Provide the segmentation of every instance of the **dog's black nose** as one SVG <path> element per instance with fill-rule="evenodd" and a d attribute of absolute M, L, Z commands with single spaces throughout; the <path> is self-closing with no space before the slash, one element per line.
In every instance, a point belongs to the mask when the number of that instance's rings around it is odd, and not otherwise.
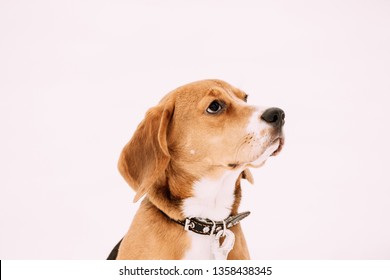
<path fill-rule="evenodd" d="M 283 110 L 279 108 L 269 108 L 261 115 L 261 119 L 262 119 L 268 123 L 275 127 L 280 127 L 284 125 L 285 114 Z"/>

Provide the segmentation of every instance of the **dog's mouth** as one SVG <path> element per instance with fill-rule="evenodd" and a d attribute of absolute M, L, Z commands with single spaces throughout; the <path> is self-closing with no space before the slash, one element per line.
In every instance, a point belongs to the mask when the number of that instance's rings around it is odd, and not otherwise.
<path fill-rule="evenodd" d="M 234 169 L 247 165 L 246 166 L 257 168 L 257 167 L 261 167 L 265 162 L 267 158 L 271 156 L 275 156 L 279 154 L 283 148 L 285 141 L 283 135 L 278 135 L 275 139 L 269 142 L 271 144 L 268 144 L 266 149 L 261 151 L 261 154 L 255 154 L 252 158 L 252 160 L 246 161 L 238 161 L 227 164 L 228 169 L 229 168 Z"/>
<path fill-rule="evenodd" d="M 285 141 L 284 137 L 282 136 L 278 137 L 271 143 L 271 147 L 273 145 L 278 145 L 277 149 L 271 154 L 271 156 L 275 156 L 279 154 L 283 148 Z"/>

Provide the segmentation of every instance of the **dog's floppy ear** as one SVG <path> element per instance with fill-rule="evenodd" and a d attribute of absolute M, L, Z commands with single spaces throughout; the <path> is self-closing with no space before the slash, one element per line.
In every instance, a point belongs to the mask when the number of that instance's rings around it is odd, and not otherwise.
<path fill-rule="evenodd" d="M 119 171 L 126 181 L 136 192 L 134 202 L 138 201 L 142 196 L 146 194 L 150 187 L 164 174 L 169 162 L 170 158 L 167 142 L 167 133 L 169 123 L 173 114 L 174 106 L 174 101 L 163 99 L 157 106 L 148 110 L 143 121 L 139 125 L 133 136 L 123 149 L 119 159 L 118 166 Z"/>
<path fill-rule="evenodd" d="M 248 168 L 244 169 L 241 173 L 242 178 L 247 180 L 252 184 L 254 184 L 254 181 L 253 176 Z"/>

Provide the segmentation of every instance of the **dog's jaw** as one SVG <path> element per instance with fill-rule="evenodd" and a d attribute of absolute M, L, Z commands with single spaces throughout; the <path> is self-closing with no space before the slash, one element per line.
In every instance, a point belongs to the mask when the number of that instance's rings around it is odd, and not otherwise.
<path fill-rule="evenodd" d="M 257 168 L 261 167 L 266 161 L 270 156 L 273 156 L 279 153 L 281 148 L 282 144 L 281 145 L 282 140 L 278 138 L 279 139 L 274 140 L 257 159 L 252 162 L 251 161 L 248 165 L 248 167 Z"/>
<path fill-rule="evenodd" d="M 262 120 L 261 117 L 265 109 L 258 107 L 253 107 L 254 111 L 248 121 L 245 135 L 242 139 L 242 143 L 239 143 L 237 152 L 236 153 L 236 161 L 237 165 L 243 165 L 246 167 L 250 167 L 257 168 L 262 166 L 270 156 L 276 156 L 281 150 L 284 143 L 284 136 L 281 127 L 276 128 Z"/>

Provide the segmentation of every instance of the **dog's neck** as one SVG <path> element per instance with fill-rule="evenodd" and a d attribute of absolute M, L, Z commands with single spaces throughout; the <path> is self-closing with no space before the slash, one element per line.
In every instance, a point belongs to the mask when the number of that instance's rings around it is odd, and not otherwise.
<path fill-rule="evenodd" d="M 176 166 L 170 166 L 167 171 L 170 175 L 162 178 L 156 182 L 155 187 L 151 188 L 147 195 L 150 202 L 172 219 L 177 220 L 182 220 L 188 217 L 196 217 L 205 218 L 218 221 L 227 218 L 229 215 L 238 213 L 238 208 L 241 198 L 241 191 L 240 182 L 242 169 L 238 169 L 232 170 L 222 169 L 217 172 L 213 170 L 212 175 L 199 177 L 190 174 L 182 169 L 174 168 Z"/>
<path fill-rule="evenodd" d="M 194 182 L 192 188 L 193 192 L 192 196 L 183 200 L 182 211 L 186 217 L 198 217 L 218 221 L 225 219 L 234 212 L 237 212 L 238 204 L 241 196 L 238 179 L 242 170 L 226 170 L 217 178 L 210 178 L 204 177 L 199 180 Z"/>

